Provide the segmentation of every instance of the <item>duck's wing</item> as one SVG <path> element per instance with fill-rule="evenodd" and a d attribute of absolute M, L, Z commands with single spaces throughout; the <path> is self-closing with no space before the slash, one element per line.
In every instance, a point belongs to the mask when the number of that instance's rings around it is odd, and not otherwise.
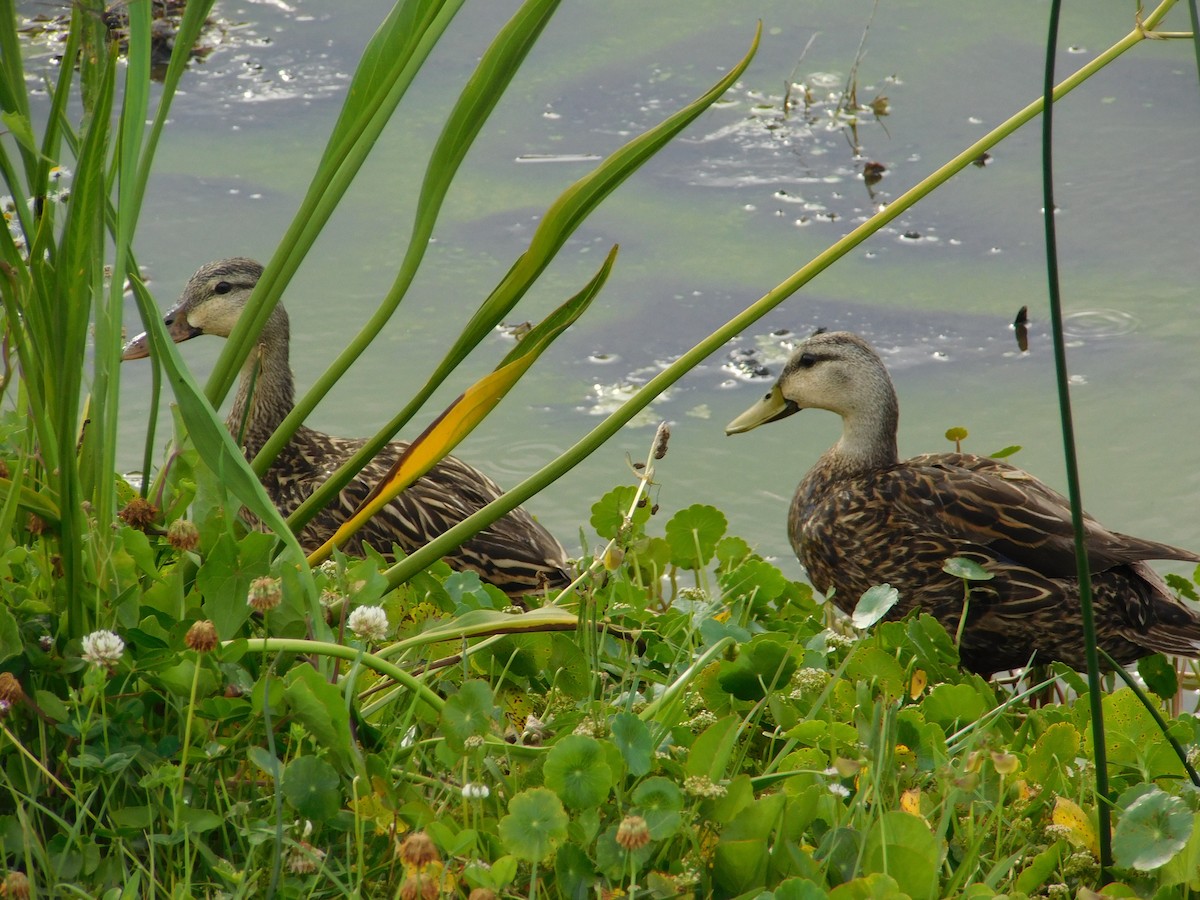
<path fill-rule="evenodd" d="M 491 478 L 456 457 L 447 456 L 378 512 L 356 537 L 387 553 L 394 543 L 410 554 L 502 495 L 503 491 Z M 526 593 L 545 587 L 562 587 L 569 583 L 567 553 L 560 543 L 520 506 L 468 539 L 446 557 L 454 569 L 470 569 L 510 594 Z M 363 469 L 361 475 L 345 487 L 337 499 L 339 520 L 345 520 L 364 503 L 373 486 L 386 476 L 406 444 L 395 442 Z"/>
<path fill-rule="evenodd" d="M 983 546 L 1002 557 L 1049 578 L 1073 577 L 1076 573 L 1073 528 L 1067 499 L 1024 471 L 997 460 L 963 454 L 926 454 L 909 460 L 892 473 L 901 474 L 892 499 L 901 514 L 915 521 L 938 521 L 940 529 L 957 540 Z M 1200 555 L 1180 548 L 1111 531 L 1085 515 L 1085 542 L 1090 566 L 1094 572 L 1148 559 L 1174 559 L 1200 562 Z"/>

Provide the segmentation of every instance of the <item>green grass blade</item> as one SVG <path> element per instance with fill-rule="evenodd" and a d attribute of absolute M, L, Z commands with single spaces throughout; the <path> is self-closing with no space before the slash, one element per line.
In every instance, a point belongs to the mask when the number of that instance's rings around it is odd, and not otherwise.
<path fill-rule="evenodd" d="M 328 541 L 308 558 L 311 566 L 321 562 L 366 524 L 372 517 L 452 451 L 496 406 L 550 344 L 583 314 L 603 286 L 615 260 L 617 248 L 613 247 L 599 270 L 586 286 L 530 331 L 493 371 L 466 390 L 412 442 L 351 518 L 342 524 Z"/>
<path fill-rule="evenodd" d="M 248 307 L 227 342 L 205 388 L 209 397 L 216 405 L 229 390 L 258 335 L 294 273 L 333 212 L 421 66 L 465 0 L 449 0 L 431 5 L 425 0 L 411 0 L 403 6 L 427 9 L 423 15 L 401 11 L 393 16 L 373 38 L 365 54 L 370 75 L 381 70 L 376 60 L 392 59 L 387 78 L 372 87 L 354 91 L 346 103 L 354 112 L 343 116 L 330 140 L 331 151 L 327 151 L 293 220 L 263 274 Z M 395 23 L 413 22 L 425 30 L 412 35 Z M 355 82 L 361 84 L 365 76 L 356 75 Z"/>
<path fill-rule="evenodd" d="M 467 324 L 457 341 L 415 397 L 357 453 L 343 465 L 288 518 L 294 530 L 301 528 L 341 490 L 396 434 L 422 406 L 449 374 L 515 305 L 582 221 L 604 199 L 656 152 L 728 90 L 748 65 L 757 48 L 759 36 L 757 31 L 749 51 L 733 69 L 707 92 L 653 128 L 622 146 L 586 176 L 573 184 L 547 210 L 528 248 Z"/>
<path fill-rule="evenodd" d="M 405 295 L 422 261 L 445 197 L 460 165 L 524 59 L 556 9 L 560 0 L 527 0 L 492 41 L 459 97 L 439 137 L 424 177 L 411 237 L 397 276 L 387 296 L 357 335 L 296 405 L 256 457 L 253 468 L 261 474 L 266 470 L 307 416 L 386 325 Z"/>

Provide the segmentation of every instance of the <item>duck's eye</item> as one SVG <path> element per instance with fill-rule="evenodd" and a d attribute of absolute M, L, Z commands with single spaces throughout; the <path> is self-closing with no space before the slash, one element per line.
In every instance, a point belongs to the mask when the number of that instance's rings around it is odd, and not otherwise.
<path fill-rule="evenodd" d="M 231 291 L 232 287 L 227 281 L 221 281 L 216 284 L 213 289 L 214 293 L 221 295 L 227 294 Z"/>
<path fill-rule="evenodd" d="M 799 357 L 798 366 L 805 369 L 810 368 L 816 364 L 817 360 L 813 354 L 809 353 L 804 353 Z"/>

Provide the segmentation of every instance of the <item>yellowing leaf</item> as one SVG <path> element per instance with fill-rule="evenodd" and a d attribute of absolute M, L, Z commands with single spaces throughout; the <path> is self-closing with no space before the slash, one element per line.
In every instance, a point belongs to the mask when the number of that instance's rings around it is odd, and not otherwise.
<path fill-rule="evenodd" d="M 1066 837 L 1073 845 L 1087 849 L 1095 856 L 1099 857 L 1099 845 L 1096 831 L 1088 815 L 1079 805 L 1064 797 L 1056 797 L 1052 819 L 1052 823 L 1066 829 Z"/>
<path fill-rule="evenodd" d="M 915 700 L 922 694 L 928 683 L 928 678 L 926 672 L 921 669 L 916 669 L 913 673 L 910 681 L 909 690 L 910 698 Z"/>
<path fill-rule="evenodd" d="M 900 806 L 903 811 L 912 815 L 924 818 L 920 809 L 920 792 L 916 789 L 908 789 L 901 794 L 900 801 Z"/>

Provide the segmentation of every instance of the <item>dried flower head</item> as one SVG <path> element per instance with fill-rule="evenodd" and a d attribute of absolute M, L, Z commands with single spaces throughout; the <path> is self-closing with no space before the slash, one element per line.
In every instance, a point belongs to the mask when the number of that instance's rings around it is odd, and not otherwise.
<path fill-rule="evenodd" d="M 13 871 L 6 876 L 2 885 L 3 896 L 9 900 L 28 900 L 31 894 L 28 878 L 23 872 Z"/>
<path fill-rule="evenodd" d="M 123 520 L 128 526 L 138 530 L 145 531 L 157 518 L 159 511 L 153 504 L 141 497 L 134 497 L 118 514 L 119 518 Z"/>
<path fill-rule="evenodd" d="M 175 549 L 181 551 L 192 551 L 198 546 L 200 536 L 199 531 L 195 524 L 189 520 L 181 519 L 176 519 L 169 524 L 166 534 L 168 543 Z"/>
<path fill-rule="evenodd" d="M 251 582 L 247 598 L 248 605 L 257 612 L 266 613 L 280 605 L 282 598 L 282 592 L 280 579 L 264 576 L 255 579 Z"/>
<path fill-rule="evenodd" d="M 125 646 L 121 638 L 112 631 L 104 630 L 99 630 L 86 635 L 82 641 L 82 658 L 96 667 L 101 667 L 112 669 L 120 659 L 124 652 Z"/>
<path fill-rule="evenodd" d="M 615 839 L 618 845 L 628 851 L 633 851 L 645 846 L 651 839 L 650 831 L 647 822 L 643 817 L 636 815 L 625 816 L 618 828 Z"/>
<path fill-rule="evenodd" d="M 399 854 L 401 859 L 405 864 L 419 869 L 433 862 L 439 861 L 440 857 L 433 841 L 425 832 L 417 831 L 408 835 L 401 844 L 399 848 Z"/>
<path fill-rule="evenodd" d="M 378 606 L 361 606 L 352 611 L 348 617 L 347 624 L 351 631 L 363 640 L 375 642 L 381 641 L 386 638 L 388 631 L 388 622 L 386 614 L 383 608 Z"/>
<path fill-rule="evenodd" d="M 291 873 L 299 875 L 311 874 L 317 871 L 319 865 L 325 857 L 325 851 L 315 848 L 306 841 L 301 841 L 288 852 L 286 864 Z"/>
<path fill-rule="evenodd" d="M 219 637 L 214 623 L 210 620 L 199 620 L 190 627 L 185 637 L 185 642 L 188 647 L 200 653 L 208 653 L 215 649 L 219 642 Z"/>
<path fill-rule="evenodd" d="M 437 882 L 426 873 L 415 873 L 404 880 L 400 889 L 400 897 L 404 900 L 436 900 L 439 894 Z"/>
<path fill-rule="evenodd" d="M 666 454 L 670 435 L 670 427 L 665 421 L 659 424 L 655 434 L 653 455 L 656 460 L 660 460 L 664 458 Z"/>

